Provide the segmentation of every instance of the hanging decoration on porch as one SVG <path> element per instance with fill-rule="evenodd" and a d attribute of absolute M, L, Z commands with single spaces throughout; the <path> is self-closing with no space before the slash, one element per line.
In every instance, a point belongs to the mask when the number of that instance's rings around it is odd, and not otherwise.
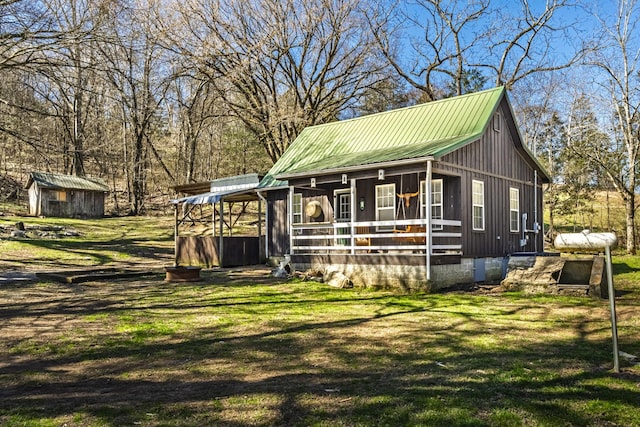
<path fill-rule="evenodd" d="M 403 216 L 402 219 L 406 221 L 406 211 L 410 206 L 411 202 L 411 198 L 419 196 L 419 191 L 415 192 L 396 193 L 400 201 L 397 210 L 396 215 L 396 219 L 398 218 L 401 208 Z M 401 190 L 403 187 L 403 175 L 401 175 L 401 179 L 400 186 Z"/>
<path fill-rule="evenodd" d="M 306 215 L 312 218 L 318 218 L 322 213 L 322 208 L 320 203 L 321 202 L 313 200 L 315 201 L 311 201 L 306 205 L 305 210 Z"/>
<path fill-rule="evenodd" d="M 409 208 L 410 206 L 410 199 L 419 195 L 419 192 L 416 192 L 412 193 L 400 193 L 396 195 L 401 199 L 404 199 L 404 204 L 406 208 Z"/>

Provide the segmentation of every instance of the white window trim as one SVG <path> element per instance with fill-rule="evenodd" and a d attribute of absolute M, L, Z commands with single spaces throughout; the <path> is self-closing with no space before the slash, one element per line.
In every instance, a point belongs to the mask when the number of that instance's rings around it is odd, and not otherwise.
<path fill-rule="evenodd" d="M 293 197 L 292 206 L 292 219 L 294 224 L 298 224 L 303 222 L 302 196 L 302 193 L 294 193 Z M 296 206 L 299 210 L 299 212 L 296 212 Z"/>
<path fill-rule="evenodd" d="M 340 212 L 339 206 L 340 200 L 340 195 L 346 195 L 351 196 L 351 189 L 341 189 L 339 190 L 334 190 L 334 212 L 334 216 L 336 221 L 345 222 L 351 221 L 351 204 L 354 202 L 351 200 L 349 200 L 349 206 L 347 211 L 349 218 L 338 218 L 335 213 Z"/>
<path fill-rule="evenodd" d="M 375 186 L 375 201 L 376 221 L 380 221 L 380 212 L 383 210 L 392 210 L 392 218 L 396 219 L 395 218 L 396 210 L 396 186 L 394 182 L 389 184 L 383 184 Z M 392 195 L 392 206 L 388 206 L 383 207 L 379 206 L 379 202 L 378 189 L 384 187 L 393 188 Z M 376 227 L 377 231 L 389 231 L 393 230 L 394 226 L 380 226 Z"/>
<path fill-rule="evenodd" d="M 471 214 L 472 223 L 472 227 L 474 231 L 485 231 L 485 200 L 484 181 L 476 180 L 472 180 L 472 210 Z M 481 216 L 482 223 L 481 227 L 476 227 L 475 220 L 475 212 L 476 208 L 481 208 L 482 215 Z M 475 203 L 475 195 L 480 194 L 482 199 L 481 203 Z M 480 187 L 481 185 L 482 193 L 476 193 L 475 188 L 477 183 Z"/>
<path fill-rule="evenodd" d="M 520 196 L 518 188 L 510 187 L 509 192 L 509 222 L 510 232 L 516 233 L 520 232 Z M 513 228 L 514 222 L 512 219 L 512 215 L 515 211 L 516 214 L 515 229 Z M 514 208 L 514 201 L 516 205 Z M 513 198 L 515 194 L 515 199 Z"/>
<path fill-rule="evenodd" d="M 432 219 L 436 219 L 440 220 L 444 219 L 443 216 L 443 179 L 433 179 L 431 182 L 431 187 L 432 195 L 431 199 L 432 203 L 432 207 L 440 207 L 440 211 L 441 213 L 440 217 L 433 216 L 433 211 L 431 209 Z M 424 219 L 426 210 L 426 199 L 425 194 L 426 180 L 420 180 L 420 217 Z M 435 184 L 439 184 L 440 194 L 440 203 L 434 203 L 434 190 Z M 443 226 L 440 224 L 436 225 L 432 225 L 432 230 L 442 230 Z"/>

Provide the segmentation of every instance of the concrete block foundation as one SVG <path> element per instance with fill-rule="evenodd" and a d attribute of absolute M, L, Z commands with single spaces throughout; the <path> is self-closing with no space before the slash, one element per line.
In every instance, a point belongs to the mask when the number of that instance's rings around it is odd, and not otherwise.
<path fill-rule="evenodd" d="M 499 282 L 503 277 L 503 266 L 504 258 L 494 258 L 472 259 L 462 258 L 458 264 L 431 265 L 431 281 L 426 281 L 426 269 L 424 265 L 380 264 L 325 264 L 309 262 L 310 263 L 299 262 L 294 264 L 294 269 L 299 271 L 314 270 L 327 270 L 338 271 L 349 277 L 355 287 L 387 289 L 398 289 L 404 291 L 423 291 L 430 292 L 460 284 L 474 283 L 474 271 L 479 260 L 484 263 L 485 277 L 483 281 L 490 282 Z"/>

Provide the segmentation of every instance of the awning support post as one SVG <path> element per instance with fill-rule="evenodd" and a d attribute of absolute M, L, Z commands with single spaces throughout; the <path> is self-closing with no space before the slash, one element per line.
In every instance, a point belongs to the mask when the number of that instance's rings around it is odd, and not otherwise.
<path fill-rule="evenodd" d="M 608 287 L 608 293 L 610 305 L 610 310 L 612 330 L 613 355 L 614 367 L 614 372 L 618 373 L 620 372 L 619 361 L 618 340 L 616 314 L 615 299 L 615 290 L 613 285 L 612 266 L 612 261 L 610 247 L 608 244 L 605 248 L 606 264 Z"/>
<path fill-rule="evenodd" d="M 216 235 L 216 212 L 215 203 L 213 203 L 211 204 L 212 210 L 212 236 L 215 237 Z"/>
<path fill-rule="evenodd" d="M 224 239 L 224 234 L 223 230 L 224 224 L 224 200 L 221 198 L 219 202 L 220 206 L 220 226 L 219 241 L 218 250 L 219 266 L 223 268 L 224 249 L 223 245 Z"/>
<path fill-rule="evenodd" d="M 175 203 L 174 206 L 174 267 L 178 267 L 178 236 L 179 230 L 178 207 L 178 203 Z"/>

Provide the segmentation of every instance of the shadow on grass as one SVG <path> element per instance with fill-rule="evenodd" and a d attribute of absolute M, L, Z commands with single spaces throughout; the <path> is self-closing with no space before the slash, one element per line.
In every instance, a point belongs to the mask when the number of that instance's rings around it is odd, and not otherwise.
<path fill-rule="evenodd" d="M 607 371 L 610 345 L 602 336 L 603 321 L 589 316 L 589 311 L 575 313 L 568 319 L 558 318 L 553 307 L 544 308 L 530 302 L 452 294 L 400 296 L 378 293 L 327 290 L 314 285 L 294 284 L 226 289 L 203 285 L 173 285 L 137 282 L 130 287 L 121 286 L 88 299 L 100 286 L 79 286 L 53 298 L 12 308 L 7 302 L 0 311 L 4 324 L 50 318 L 74 348 L 66 352 L 61 342 L 38 356 L 19 350 L 23 341 L 7 336 L 4 344 L 19 349 L 3 352 L 6 360 L 0 365 L 0 377 L 5 385 L 0 392 L 0 422 L 32 421 L 74 416 L 83 424 L 120 425 L 465 425 L 600 425 L 608 423 L 636 425 L 640 399 L 638 373 L 630 371 L 616 377 Z M 51 287 L 51 295 L 59 294 L 65 287 Z M 84 317 L 102 314 L 102 318 L 90 321 Z"/>
<path fill-rule="evenodd" d="M 614 256 L 612 263 L 612 267 L 614 275 L 625 274 L 639 272 L 638 268 L 633 267 L 629 263 L 624 261 L 624 258 L 618 259 Z"/>
<path fill-rule="evenodd" d="M 130 258 L 143 258 L 147 261 L 156 261 L 164 264 L 173 254 L 173 248 L 159 246 L 143 240 L 122 238 L 108 241 L 69 240 L 29 239 L 19 240 L 35 254 L 45 251 L 59 251 L 65 253 L 65 257 L 61 257 L 55 261 L 62 267 L 68 264 L 65 259 L 66 255 L 71 254 L 92 260 L 94 265 L 104 265 L 116 262 L 125 263 Z M 50 257 L 34 256 L 22 261 L 23 264 L 37 264 Z"/>

